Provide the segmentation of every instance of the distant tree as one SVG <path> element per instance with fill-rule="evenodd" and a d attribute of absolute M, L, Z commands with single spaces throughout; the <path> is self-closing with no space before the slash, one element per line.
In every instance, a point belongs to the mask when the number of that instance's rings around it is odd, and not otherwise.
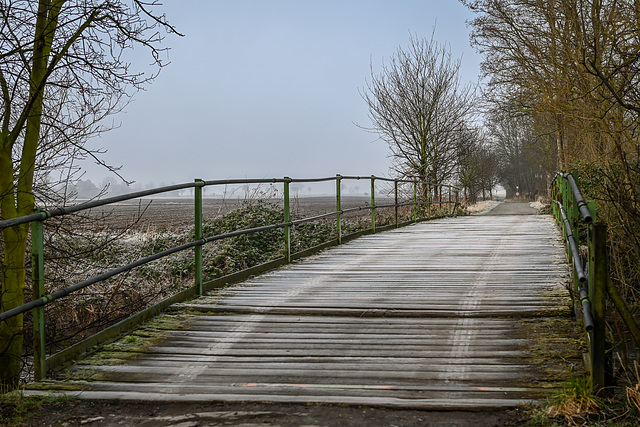
<path fill-rule="evenodd" d="M 453 59 L 448 46 L 435 42 L 433 34 L 430 40 L 411 37 L 408 48 L 399 48 L 388 64 L 382 64 L 381 71 L 376 74 L 371 66 L 371 79 L 361 94 L 369 109 L 369 115 L 373 126 L 366 129 L 379 135 L 390 147 L 394 172 L 402 177 L 416 178 L 423 182 L 442 184 L 451 178 L 455 169 L 456 151 L 460 136 L 465 130 L 467 121 L 474 107 L 475 89 L 473 85 L 461 85 L 459 73 L 461 59 Z M 425 197 L 427 189 L 426 185 L 422 190 Z"/>
<path fill-rule="evenodd" d="M 160 57 L 161 30 L 173 31 L 165 19 L 151 11 L 156 1 L 127 0 L 13 0 L 0 3 L 0 89 L 2 96 L 0 107 L 0 218 L 4 220 L 31 214 L 35 205 L 34 184 L 42 174 L 63 167 L 73 169 L 75 158 L 89 156 L 100 162 L 98 154 L 87 149 L 84 144 L 88 138 L 106 130 L 102 120 L 125 106 L 134 92 L 153 80 L 162 64 Z M 1 269 L 2 293 L 0 297 L 0 311 L 9 310 L 23 303 L 25 280 L 25 255 L 29 226 L 22 225 L 2 229 L 3 258 Z M 17 316 L 0 324 L 0 384 L 6 387 L 16 387 L 21 367 L 23 316 Z M 134 71 L 126 60 L 127 50 L 146 48 L 150 55 L 151 69 Z"/>
<path fill-rule="evenodd" d="M 487 125 L 488 133 L 488 138 L 497 157 L 500 184 L 506 189 L 508 197 L 512 197 L 516 191 L 533 198 L 536 194 L 545 194 L 551 178 L 555 170 L 555 161 L 546 161 L 554 152 L 555 146 L 543 137 L 538 136 L 535 127 L 535 122 L 530 116 L 526 115 L 515 117 L 499 112 L 494 111 L 489 117 Z"/>
<path fill-rule="evenodd" d="M 83 199 L 91 199 L 95 197 L 100 193 L 100 189 L 94 185 L 90 179 L 86 180 L 79 179 L 74 185 L 75 192 L 77 193 L 78 198 Z"/>
<path fill-rule="evenodd" d="M 586 198 L 598 201 L 597 220 L 608 224 L 607 249 L 611 282 L 621 293 L 636 314 L 640 312 L 640 3 L 636 0 L 459 0 L 476 14 L 471 23 L 471 41 L 484 57 L 481 65 L 491 99 L 495 104 L 512 106 L 493 119 L 495 140 L 504 149 L 518 149 L 519 168 L 512 161 L 505 165 L 505 177 L 519 175 L 524 186 L 532 187 L 528 180 L 545 180 L 547 188 L 551 170 L 573 171 L 578 175 L 582 192 Z M 514 125 L 528 135 L 522 141 L 531 141 L 517 147 L 502 144 L 515 139 L 504 138 Z M 622 335 L 617 332 L 608 336 L 608 342 L 621 344 L 617 355 L 622 361 L 629 354 Z M 607 330 L 618 331 L 619 325 L 609 325 Z M 555 148 L 553 156 L 549 148 L 552 141 Z M 616 353 L 615 344 L 610 354 Z"/>
<path fill-rule="evenodd" d="M 493 189 L 498 182 L 499 169 L 497 156 L 494 150 L 487 142 L 485 137 L 477 130 L 468 129 L 464 132 L 459 140 L 457 152 L 457 170 L 458 184 L 462 187 L 463 197 L 470 204 L 476 203 L 479 196 L 486 198 L 487 192 L 491 198 Z"/>

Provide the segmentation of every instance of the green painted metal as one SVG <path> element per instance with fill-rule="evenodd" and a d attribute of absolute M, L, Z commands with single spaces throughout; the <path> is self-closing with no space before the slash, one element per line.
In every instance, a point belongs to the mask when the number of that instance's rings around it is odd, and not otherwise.
<path fill-rule="evenodd" d="M 375 233 L 375 213 L 376 208 L 375 201 L 375 178 L 372 174 L 371 179 L 371 229 L 372 233 Z"/>
<path fill-rule="evenodd" d="M 427 216 L 429 219 L 431 216 L 431 212 L 432 204 L 431 206 L 432 198 L 432 187 L 431 185 L 427 183 L 426 188 L 426 200 L 423 201 L 426 202 Z"/>
<path fill-rule="evenodd" d="M 597 222 L 597 210 L 595 201 L 588 201 L 587 204 L 587 206 L 592 218 L 593 223 Z"/>
<path fill-rule="evenodd" d="M 43 230 L 44 226 L 42 221 L 35 221 L 31 223 L 32 239 L 32 264 L 33 300 L 41 298 L 45 295 L 44 282 L 44 234 Z M 47 370 L 46 359 L 45 326 L 45 309 L 43 305 L 33 310 L 33 334 L 34 356 L 34 375 L 36 382 L 45 378 Z"/>
<path fill-rule="evenodd" d="M 394 215 L 395 213 L 395 220 L 394 222 L 396 227 L 398 227 L 399 208 L 398 203 L 399 205 L 398 194 L 398 182 L 396 179 L 394 182 L 394 192 L 395 210 Z"/>
<path fill-rule="evenodd" d="M 194 187 L 194 232 L 196 241 L 202 240 L 203 236 L 202 229 L 202 220 L 203 216 L 202 205 L 202 186 L 198 185 Z M 203 275 L 202 273 L 203 265 L 202 244 L 194 247 L 195 265 L 195 284 L 194 286 L 200 296 L 204 295 L 203 282 Z M 200 179 L 195 179 L 195 183 L 204 183 L 204 181 Z"/>
<path fill-rule="evenodd" d="M 589 258 L 589 296 L 592 303 L 592 315 L 594 322 L 594 328 L 591 332 L 590 346 L 591 362 L 592 366 L 591 385 L 592 390 L 598 392 L 605 388 L 605 370 L 606 366 L 605 353 L 605 346 L 606 338 L 605 334 L 606 296 L 606 292 L 608 276 L 608 262 L 606 244 L 607 228 L 605 224 L 596 223 L 590 225 Z"/>
<path fill-rule="evenodd" d="M 342 178 L 340 174 L 336 174 L 336 213 L 337 211 L 336 220 L 336 229 L 337 239 L 338 245 L 342 243 L 341 219 L 341 184 Z"/>
<path fill-rule="evenodd" d="M 291 178 L 285 176 L 284 181 L 284 188 L 283 192 L 284 202 L 284 222 L 287 224 L 290 222 L 290 186 Z M 286 225 L 284 229 L 285 257 L 286 262 L 289 263 L 291 262 L 291 227 L 288 225 Z"/>
<path fill-rule="evenodd" d="M 578 248 L 579 228 L 584 224 L 588 224 L 587 240 L 589 251 L 588 261 L 589 265 L 589 276 L 584 284 L 580 283 L 575 264 L 581 264 L 580 255 L 572 250 L 571 245 L 567 245 L 567 259 L 573 267 L 573 287 L 576 294 L 582 290 L 581 297 L 582 309 L 588 308 L 591 313 L 585 313 L 585 318 L 590 317 L 593 321 L 593 329 L 585 331 L 589 339 L 589 365 L 591 389 L 594 393 L 598 393 L 606 387 L 605 378 L 605 354 L 606 300 L 608 281 L 608 262 L 606 244 L 606 225 L 596 222 L 596 205 L 594 201 L 585 202 L 580 193 L 577 183 L 577 177 L 573 175 L 558 173 L 554 179 L 551 192 L 554 203 L 553 212 L 558 222 L 562 227 L 565 240 L 569 237 L 574 239 L 573 247 Z M 562 218 L 562 212 L 567 216 L 566 222 Z M 573 179 L 573 187 L 568 180 Z M 587 211 L 583 210 L 586 204 Z M 587 286 L 586 293 L 583 289 Z M 582 211 L 579 204 L 583 206 Z M 590 214 L 589 218 L 584 216 Z"/>
<path fill-rule="evenodd" d="M 413 199 L 414 203 L 413 210 L 413 220 L 416 221 L 418 216 L 418 211 L 417 198 L 418 200 L 417 193 L 417 182 L 413 182 Z"/>
<path fill-rule="evenodd" d="M 25 217 L 0 222 L 0 228 L 31 222 L 33 238 L 33 266 L 34 300 L 18 308 L 16 313 L 12 310 L 0 314 L 0 320 L 13 316 L 20 312 L 34 310 L 34 346 L 36 357 L 36 379 L 44 378 L 48 369 L 60 366 L 79 354 L 90 351 L 98 344 L 106 342 L 127 331 L 154 315 L 164 310 L 171 304 L 202 294 L 211 289 L 216 288 L 282 265 L 292 259 L 359 236 L 410 224 L 418 220 L 418 203 L 417 190 L 418 182 L 414 180 L 396 180 L 371 176 L 371 197 L 372 225 L 371 229 L 343 236 L 341 228 L 341 188 L 342 180 L 347 178 L 338 174 L 335 178 L 321 178 L 306 180 L 294 180 L 298 182 L 314 182 L 336 180 L 336 212 L 291 222 L 289 183 L 295 181 L 290 178 L 278 179 L 246 179 L 207 181 L 196 179 L 193 183 L 173 185 L 85 203 L 79 205 L 44 211 Z M 47 296 L 44 291 L 43 221 L 49 218 L 121 201 L 185 188 L 194 188 L 194 241 L 153 255 L 107 272 L 85 281 L 57 291 Z M 154 306 L 144 310 L 80 343 L 74 345 L 63 351 L 46 358 L 44 323 L 44 306 L 54 300 L 145 263 L 193 247 L 195 252 L 195 281 L 194 286 Z M 206 243 L 235 235 L 257 232 L 258 228 L 227 233 L 223 235 L 207 237 L 203 237 L 203 190 L 205 186 L 250 183 L 275 183 L 282 182 L 285 188 L 285 223 L 268 226 L 269 229 L 284 228 L 287 242 L 286 257 L 237 273 L 207 282 L 203 282 L 202 259 L 202 246 Z M 292 256 L 290 231 L 293 223 L 310 221 L 336 214 L 337 221 L 337 232 L 338 236 L 336 240 Z M 396 219 L 394 225 L 380 227 L 376 231 L 375 220 L 375 212 L 377 208 L 375 201 L 375 183 L 376 179 L 394 182 Z M 398 182 L 414 183 L 414 220 L 399 224 L 398 211 Z M 347 177 L 351 179 L 361 179 L 361 177 Z"/>

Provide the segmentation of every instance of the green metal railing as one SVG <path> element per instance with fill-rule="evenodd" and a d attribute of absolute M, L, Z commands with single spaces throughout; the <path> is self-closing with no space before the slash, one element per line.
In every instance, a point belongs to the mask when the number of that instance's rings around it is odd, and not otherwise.
<path fill-rule="evenodd" d="M 589 366 L 592 391 L 597 392 L 605 387 L 605 370 L 606 366 L 605 353 L 605 327 L 606 291 L 608 276 L 608 264 L 606 246 L 606 225 L 596 221 L 596 204 L 592 201 L 585 201 L 572 174 L 557 173 L 552 184 L 552 193 L 554 214 L 563 231 L 568 244 L 567 253 L 569 261 L 573 267 L 573 291 L 578 297 L 583 315 L 583 324 L 589 343 Z M 580 231 L 585 229 L 588 248 L 588 261 L 585 269 L 580 254 Z"/>
<path fill-rule="evenodd" d="M 607 368 L 606 353 L 606 303 L 608 297 L 613 304 L 636 344 L 640 346 L 640 327 L 608 274 L 607 225 L 596 221 L 596 204 L 591 201 L 585 201 L 579 189 L 576 178 L 573 174 L 557 173 L 552 184 L 552 195 L 554 203 L 554 213 L 558 221 L 562 226 L 569 245 L 567 251 L 569 260 L 573 265 L 574 291 L 579 297 L 583 313 L 585 329 L 589 342 L 589 364 L 592 390 L 597 393 L 605 388 L 605 372 Z M 580 235 L 586 236 L 586 245 L 588 249 L 588 260 L 584 269 L 580 254 Z"/>
<path fill-rule="evenodd" d="M 279 178 L 265 179 L 239 179 L 206 181 L 197 179 L 193 182 L 162 187 L 45 211 L 38 211 L 31 215 L 0 222 L 0 229 L 31 222 L 32 244 L 32 264 L 33 300 L 16 308 L 0 313 L 0 322 L 33 310 L 35 380 L 45 379 L 47 371 L 63 364 L 103 342 L 127 331 L 173 304 L 203 294 L 209 290 L 242 280 L 245 276 L 268 270 L 290 262 L 294 259 L 335 244 L 340 244 L 346 239 L 392 227 L 410 224 L 419 220 L 420 206 L 438 205 L 439 216 L 456 214 L 459 203 L 458 188 L 447 185 L 424 184 L 417 180 L 395 179 L 373 176 L 366 177 L 336 175 L 335 177 L 308 179 Z M 108 271 L 89 279 L 49 294 L 45 294 L 44 259 L 44 220 L 115 203 L 190 188 L 194 188 L 194 241 L 162 251 Z M 49 357 L 46 354 L 44 309 L 47 304 L 124 272 L 181 251 L 194 248 L 195 268 L 194 274 L 195 282 L 194 286 L 136 314 L 79 343 Z M 203 187 L 220 185 L 270 184 L 281 183 L 283 187 L 284 209 L 284 222 L 205 237 L 203 233 Z M 280 228 L 284 229 L 284 258 L 204 283 L 202 245 L 236 236 Z M 290 201 L 290 183 L 314 183 L 336 181 L 336 211 L 297 220 L 291 220 Z M 336 216 L 336 240 L 294 255 L 291 251 L 291 229 L 297 225 Z M 348 209 L 342 209 L 341 183 L 345 180 L 371 180 L 371 204 Z M 360 232 L 346 236 L 342 236 L 342 216 L 348 212 L 371 210 L 371 228 L 364 233 Z M 394 183 L 394 204 L 376 205 L 376 181 Z M 376 229 L 376 210 L 383 208 L 395 208 L 393 225 Z M 413 184 L 413 201 L 399 202 L 398 184 Z M 412 221 L 399 224 L 399 208 L 406 206 L 413 207 Z M 436 199 L 435 194 L 443 195 L 443 188 L 448 188 L 448 200 Z M 418 185 L 426 189 L 424 201 L 418 198 Z M 431 207 L 425 210 L 427 219 L 431 217 Z M 447 208 L 443 214 L 443 204 Z"/>

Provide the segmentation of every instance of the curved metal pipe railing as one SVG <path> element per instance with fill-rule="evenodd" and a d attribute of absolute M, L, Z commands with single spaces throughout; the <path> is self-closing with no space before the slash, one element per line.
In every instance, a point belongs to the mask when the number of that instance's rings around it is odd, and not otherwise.
<path fill-rule="evenodd" d="M 574 175 L 570 173 L 560 172 L 555 175 L 552 184 L 552 191 L 554 203 L 554 213 L 558 221 L 562 226 L 569 244 L 568 256 L 574 265 L 574 291 L 578 294 L 583 314 L 584 326 L 588 340 L 588 368 L 592 392 L 597 393 L 606 387 L 605 372 L 607 368 L 606 351 L 606 328 L 607 294 L 611 296 L 617 309 L 621 314 L 630 331 L 637 331 L 640 338 L 640 330 L 625 306 L 623 302 L 616 302 L 615 291 L 608 273 L 607 234 L 607 225 L 596 221 L 596 206 L 594 202 L 585 200 L 579 188 Z M 586 237 L 585 242 L 588 247 L 588 270 L 583 267 L 579 251 L 582 235 Z M 581 229 L 587 232 L 583 234 L 577 231 Z"/>
<path fill-rule="evenodd" d="M 557 177 L 561 177 L 567 180 L 568 182 L 579 211 L 585 223 L 589 224 L 593 222 L 593 218 L 586 202 L 572 174 L 566 173 L 558 172 L 554 178 L 553 183 Z"/>
<path fill-rule="evenodd" d="M 592 314 L 591 303 L 589 298 L 588 283 L 587 278 L 584 272 L 584 268 L 581 260 L 579 256 L 579 250 L 574 237 L 571 225 L 568 219 L 565 211 L 561 203 L 556 200 L 552 201 L 559 207 L 563 221 L 567 240 L 571 250 L 574 269 L 580 284 L 579 291 L 579 295 L 582 307 L 583 315 L 584 327 L 587 332 L 591 332 L 594 328 L 594 322 Z"/>

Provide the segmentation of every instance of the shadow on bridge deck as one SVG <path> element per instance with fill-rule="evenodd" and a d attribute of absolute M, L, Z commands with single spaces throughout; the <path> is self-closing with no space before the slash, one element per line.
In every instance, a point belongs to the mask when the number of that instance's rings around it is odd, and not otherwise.
<path fill-rule="evenodd" d="M 77 387 L 80 398 L 179 401 L 293 402 L 376 405 L 413 408 L 477 410 L 512 406 L 541 399 L 582 366 L 577 332 L 570 316 L 570 301 L 565 284 L 570 276 L 558 230 L 550 217 L 514 215 L 459 217 L 417 224 L 405 228 L 367 236 L 174 308 L 173 312 L 72 367 L 59 381 L 44 383 L 44 389 Z M 520 205 L 504 203 L 505 209 Z"/>

